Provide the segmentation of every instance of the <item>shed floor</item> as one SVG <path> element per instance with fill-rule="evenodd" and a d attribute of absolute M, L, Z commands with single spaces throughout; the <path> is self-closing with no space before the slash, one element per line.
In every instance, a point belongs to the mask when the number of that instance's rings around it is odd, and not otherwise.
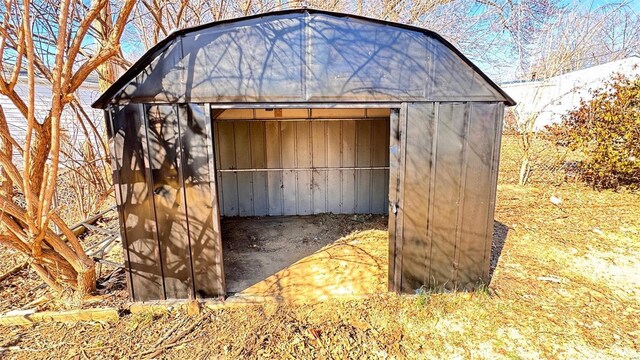
<path fill-rule="evenodd" d="M 293 301 L 319 300 L 338 295 L 356 295 L 386 292 L 388 253 L 387 215 L 345 215 L 323 214 L 322 215 L 300 216 L 223 218 L 222 223 L 223 252 L 227 293 L 254 296 L 274 296 Z"/>

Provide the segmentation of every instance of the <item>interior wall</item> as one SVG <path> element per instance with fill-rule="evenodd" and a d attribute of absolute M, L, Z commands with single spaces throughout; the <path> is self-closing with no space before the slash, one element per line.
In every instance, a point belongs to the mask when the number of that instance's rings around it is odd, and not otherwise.
<path fill-rule="evenodd" d="M 392 131 L 401 133 L 398 139 L 401 150 L 392 157 L 392 168 L 397 171 L 398 184 L 397 191 L 391 193 L 391 201 L 398 204 L 398 213 L 390 219 L 390 238 L 393 242 L 390 251 L 390 289 L 404 293 L 414 293 L 424 286 L 431 289 L 470 290 L 487 285 L 494 223 L 495 196 L 504 105 L 500 103 L 453 102 L 440 103 L 428 102 L 404 104 Z M 392 181 L 397 177 L 394 170 Z"/>
<path fill-rule="evenodd" d="M 389 148 L 389 109 L 232 109 L 221 111 L 211 110 L 214 121 L 214 139 L 217 169 L 219 201 L 223 216 L 265 216 L 318 214 L 322 213 L 385 214 L 388 208 Z"/>

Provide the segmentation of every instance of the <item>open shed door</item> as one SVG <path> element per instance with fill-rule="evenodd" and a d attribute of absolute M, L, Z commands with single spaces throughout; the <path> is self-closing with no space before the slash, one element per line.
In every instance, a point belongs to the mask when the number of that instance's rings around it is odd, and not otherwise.
<path fill-rule="evenodd" d="M 500 139 L 503 103 L 443 102 L 403 103 L 397 116 L 391 117 L 390 172 L 390 225 L 389 290 L 398 292 L 412 293 L 424 286 L 430 289 L 472 289 L 488 281 Z"/>
<path fill-rule="evenodd" d="M 131 104 L 113 109 L 111 116 L 110 137 L 117 202 L 121 218 L 122 233 L 125 250 L 125 266 L 128 272 L 131 298 L 136 301 L 219 297 L 225 295 L 219 215 L 217 196 L 211 123 L 207 108 L 195 104 L 173 105 L 154 105 Z"/>

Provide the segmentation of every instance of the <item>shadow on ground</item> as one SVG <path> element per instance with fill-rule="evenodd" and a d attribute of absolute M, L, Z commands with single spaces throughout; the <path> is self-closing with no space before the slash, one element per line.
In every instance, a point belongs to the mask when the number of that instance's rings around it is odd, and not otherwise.
<path fill-rule="evenodd" d="M 492 243 L 492 249 L 490 262 L 489 279 L 489 285 L 493 278 L 494 272 L 497 266 L 509 232 L 509 227 L 502 223 L 494 220 L 494 227 Z"/>
<path fill-rule="evenodd" d="M 386 290 L 388 246 L 387 217 L 371 215 L 344 215 L 325 214 L 312 216 L 229 218 L 222 220 L 225 278 L 228 293 L 252 296 L 276 296 L 292 301 L 307 299 L 324 299 L 338 295 L 356 295 L 378 293 Z"/>

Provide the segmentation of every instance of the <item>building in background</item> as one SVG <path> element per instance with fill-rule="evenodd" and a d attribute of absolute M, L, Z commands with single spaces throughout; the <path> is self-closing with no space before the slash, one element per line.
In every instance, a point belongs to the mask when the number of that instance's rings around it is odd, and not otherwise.
<path fill-rule="evenodd" d="M 548 125 L 560 122 L 563 116 L 580 105 L 581 99 L 590 99 L 591 91 L 602 87 L 614 74 L 619 73 L 631 78 L 640 76 L 640 56 L 636 56 L 603 64 L 545 79 L 522 82 L 505 83 L 500 86 L 519 104 L 513 109 L 518 114 L 519 121 L 533 116 L 537 117 L 533 126 L 533 130 L 539 130 Z"/>
<path fill-rule="evenodd" d="M 102 112 L 91 107 L 91 103 L 99 97 L 100 93 L 97 78 L 90 76 L 76 92 L 79 105 L 66 105 L 61 121 L 61 127 L 68 145 L 78 147 L 85 143 L 86 137 L 84 129 L 78 120 L 78 116 L 88 117 L 97 129 L 98 134 L 104 133 L 104 124 Z M 9 130 L 19 144 L 24 144 L 27 126 L 25 118 L 11 100 L 4 95 L 0 95 L 0 104 L 7 120 Z M 37 121 L 42 122 L 49 112 L 52 101 L 51 86 L 46 79 L 37 76 L 35 90 L 35 116 Z M 15 89 L 22 99 L 27 99 L 28 86 L 26 76 L 21 76 L 16 85 Z M 23 160 L 17 149 L 14 149 L 13 157 L 15 164 L 21 167 Z M 62 156 L 61 161 L 62 166 L 70 166 L 68 157 Z M 89 127 L 90 136 L 95 136 Z M 98 143 L 92 139 L 94 146 Z"/>

